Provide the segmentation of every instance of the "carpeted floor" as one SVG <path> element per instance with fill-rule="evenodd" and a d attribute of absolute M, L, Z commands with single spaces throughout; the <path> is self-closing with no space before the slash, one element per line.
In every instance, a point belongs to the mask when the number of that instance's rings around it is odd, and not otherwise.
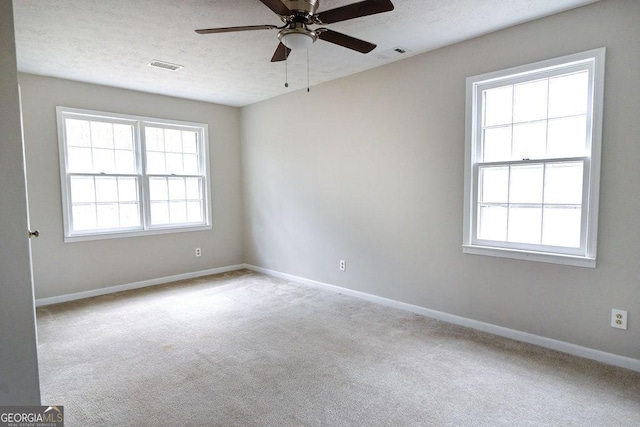
<path fill-rule="evenodd" d="M 613 367 L 445 323 L 338 294 L 320 290 L 247 271 L 240 271 L 46 307 L 37 309 L 42 403 L 64 405 L 66 426 L 347 426 L 495 426 L 640 426 L 640 373 Z"/>

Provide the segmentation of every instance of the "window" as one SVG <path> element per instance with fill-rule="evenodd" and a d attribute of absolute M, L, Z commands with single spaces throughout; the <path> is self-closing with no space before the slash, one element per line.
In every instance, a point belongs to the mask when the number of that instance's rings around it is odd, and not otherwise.
<path fill-rule="evenodd" d="M 507 70 L 467 78 L 467 113 L 463 252 L 472 254 L 488 255 L 580 266 L 595 267 L 604 69 L 604 48 Z"/>
<path fill-rule="evenodd" d="M 85 240 L 203 229 L 210 229 L 208 140 L 207 125 L 57 107 L 65 241 Z"/>

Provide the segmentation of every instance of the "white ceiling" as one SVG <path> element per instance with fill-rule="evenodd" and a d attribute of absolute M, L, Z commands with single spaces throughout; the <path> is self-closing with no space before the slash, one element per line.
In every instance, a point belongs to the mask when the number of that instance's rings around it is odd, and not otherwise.
<path fill-rule="evenodd" d="M 218 34 L 198 35 L 193 30 L 203 28 L 264 24 L 281 25 L 278 16 L 257 0 L 13 0 L 19 71 L 236 106 L 246 105 L 306 87 L 307 83 L 307 52 L 292 52 L 287 63 L 271 63 L 270 59 L 278 44 L 277 31 L 268 30 Z M 319 40 L 309 49 L 311 86 L 514 25 L 591 3 L 598 0 L 393 0 L 395 11 L 327 25 L 330 29 L 378 44 L 378 48 L 366 55 Z M 155 59 L 183 65 L 184 69 L 174 72 L 148 67 L 148 63 Z M 355 1 L 320 0 L 320 11 L 349 4 Z M 398 46 L 409 49 L 407 54 L 386 59 L 378 57 Z M 284 88 L 286 67 L 290 87 Z"/>

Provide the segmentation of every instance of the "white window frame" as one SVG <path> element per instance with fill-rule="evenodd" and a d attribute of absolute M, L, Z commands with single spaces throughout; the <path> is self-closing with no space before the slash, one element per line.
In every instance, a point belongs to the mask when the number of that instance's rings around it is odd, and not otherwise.
<path fill-rule="evenodd" d="M 466 81 L 466 113 L 463 232 L 463 252 L 467 254 L 482 255 L 584 267 L 596 268 L 597 235 L 603 107 L 605 58 L 605 47 L 597 49 L 503 70 L 470 77 Z M 478 240 L 476 230 L 478 218 L 477 208 L 479 181 L 478 165 L 481 151 L 481 135 L 482 95 L 483 90 L 573 71 L 577 69 L 590 71 L 589 92 L 591 107 L 587 114 L 588 129 L 587 136 L 587 148 L 585 156 L 576 158 L 584 164 L 581 246 L 578 250 L 538 245 L 512 244 L 504 242 Z M 530 160 L 497 162 L 504 165 L 537 164 L 548 164 L 560 159 Z M 563 157 L 562 161 L 571 160 Z"/>
<path fill-rule="evenodd" d="M 64 236 L 64 243 L 72 242 L 141 236 L 171 233 L 200 231 L 212 229 L 210 160 L 209 153 L 208 124 L 171 120 L 82 109 L 60 106 L 56 106 L 62 201 Z M 103 121 L 111 123 L 122 123 L 132 125 L 134 130 L 134 149 L 136 154 L 137 172 L 130 176 L 138 176 L 138 189 L 140 205 L 141 226 L 126 228 L 80 231 L 73 232 L 71 203 L 70 176 L 75 174 L 68 171 L 68 164 L 65 119 L 74 117 L 94 121 Z M 145 141 L 144 126 L 152 126 L 194 131 L 197 133 L 200 153 L 199 164 L 204 183 L 202 190 L 203 194 L 203 221 L 199 223 L 151 225 L 150 215 L 149 178 L 156 175 L 146 173 Z M 106 174 L 106 176 L 122 176 L 118 174 Z"/>

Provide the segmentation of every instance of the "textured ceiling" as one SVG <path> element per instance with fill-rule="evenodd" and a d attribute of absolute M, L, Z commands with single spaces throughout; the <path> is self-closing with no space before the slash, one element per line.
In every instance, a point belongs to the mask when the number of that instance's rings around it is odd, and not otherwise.
<path fill-rule="evenodd" d="M 280 25 L 279 17 L 257 0 L 13 0 L 14 8 L 19 71 L 236 106 L 246 105 L 306 87 L 307 83 L 307 53 L 298 51 L 292 52 L 287 63 L 271 63 L 270 59 L 278 43 L 276 30 L 202 35 L 195 34 L 194 29 L 230 26 L 267 24 Z M 311 86 L 358 72 L 517 24 L 591 3 L 598 0 L 393 0 L 395 11 L 328 25 L 330 29 L 378 44 L 377 49 L 365 55 L 319 40 L 309 50 L 309 77 Z M 155 59 L 183 65 L 184 69 L 174 72 L 148 67 L 148 63 Z M 320 0 L 320 11 L 349 4 L 354 1 Z M 381 58 L 398 46 L 411 50 L 403 55 Z M 284 86 L 287 71 L 289 87 Z"/>

